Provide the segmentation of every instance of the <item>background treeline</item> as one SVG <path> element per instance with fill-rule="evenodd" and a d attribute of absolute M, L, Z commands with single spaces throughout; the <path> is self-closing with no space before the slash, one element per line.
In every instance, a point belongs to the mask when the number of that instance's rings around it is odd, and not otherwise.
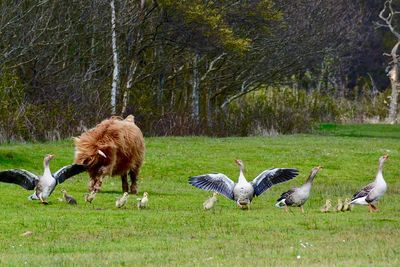
<path fill-rule="evenodd" d="M 115 1 L 95 0 L 91 1 L 5 0 L 0 2 L 0 141 L 57 139 L 76 135 L 113 114 L 118 115 L 134 114 L 137 123 L 147 135 L 168 135 L 205 134 L 219 136 L 302 132 L 310 130 L 314 123 L 325 121 L 347 122 L 352 121 L 381 120 L 387 116 L 389 81 L 384 71 L 388 61 L 382 54 L 390 50 L 396 40 L 388 33 L 373 26 L 385 1 L 363 0 L 302 0 L 290 1 L 280 0 L 216 1 L 194 0 L 189 1 L 159 0 Z"/>

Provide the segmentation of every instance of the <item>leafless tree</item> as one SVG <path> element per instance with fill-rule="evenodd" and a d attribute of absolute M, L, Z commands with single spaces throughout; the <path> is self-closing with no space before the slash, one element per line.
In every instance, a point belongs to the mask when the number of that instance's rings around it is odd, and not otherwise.
<path fill-rule="evenodd" d="M 394 8 L 394 4 L 392 0 L 388 0 L 384 2 L 384 7 L 379 14 L 380 19 L 383 20 L 384 24 L 378 23 L 378 26 L 384 27 L 388 28 L 397 40 L 396 44 L 393 47 L 390 54 L 384 54 L 392 58 L 388 66 L 388 74 L 391 84 L 391 95 L 389 109 L 389 113 L 386 121 L 391 124 L 397 123 L 399 119 L 398 116 L 398 91 L 400 87 L 399 70 L 399 57 L 398 50 L 400 43 L 400 34 L 399 29 L 396 28 L 395 23 L 398 23 L 400 18 L 400 12 Z"/>

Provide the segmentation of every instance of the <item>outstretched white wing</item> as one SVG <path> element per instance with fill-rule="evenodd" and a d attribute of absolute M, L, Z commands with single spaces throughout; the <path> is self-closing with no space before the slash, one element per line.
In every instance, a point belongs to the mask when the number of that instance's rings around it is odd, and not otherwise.
<path fill-rule="evenodd" d="M 206 174 L 197 176 L 190 177 L 189 179 L 189 183 L 194 186 L 208 191 L 214 191 L 219 193 L 223 195 L 232 200 L 234 200 L 233 191 L 233 190 L 235 183 L 225 175 L 221 173 L 214 173 L 210 174 Z"/>
<path fill-rule="evenodd" d="M 63 167 L 53 174 L 53 176 L 57 182 L 57 184 L 63 183 L 65 180 L 78 174 L 87 170 L 87 167 L 84 165 L 77 164 L 74 164 L 66 166 Z"/>
<path fill-rule="evenodd" d="M 0 182 L 11 183 L 19 185 L 24 188 L 28 190 L 33 190 L 36 186 L 39 180 L 38 176 L 28 171 L 21 169 L 14 169 L 10 170 L 2 171 L 0 173 Z"/>
<path fill-rule="evenodd" d="M 298 171 L 297 169 L 285 168 L 272 168 L 264 171 L 255 178 L 251 183 L 252 184 L 254 188 L 254 192 L 256 196 L 259 196 L 271 187 L 276 184 L 288 181 L 292 179 L 298 175 Z"/>

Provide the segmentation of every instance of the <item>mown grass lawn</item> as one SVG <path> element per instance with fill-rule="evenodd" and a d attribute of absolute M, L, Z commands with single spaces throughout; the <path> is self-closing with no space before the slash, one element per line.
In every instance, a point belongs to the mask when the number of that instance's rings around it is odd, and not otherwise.
<path fill-rule="evenodd" d="M 0 266 L 189 266 L 400 266 L 400 126 L 366 126 L 331 127 L 321 129 L 314 134 L 270 137 L 226 138 L 184 137 L 146 138 L 147 149 L 146 160 L 141 172 L 139 187 L 140 192 L 149 191 L 150 209 L 138 211 L 134 206 L 136 196 L 131 196 L 127 209 L 116 209 L 114 205 L 116 197 L 121 195 L 121 184 L 119 178 L 107 178 L 92 207 L 84 204 L 83 195 L 87 189 L 88 175 L 84 174 L 74 177 L 58 187 L 50 198 L 50 204 L 45 206 L 27 200 L 27 196 L 31 193 L 15 185 L 0 184 Z M 254 200 L 250 211 L 243 211 L 236 208 L 235 203 L 221 197 L 214 211 L 206 212 L 202 210 L 202 202 L 212 194 L 190 186 L 187 182 L 188 176 L 212 172 L 223 172 L 236 181 L 238 169 L 234 163 L 235 158 L 241 158 L 246 166 L 246 175 L 250 180 L 265 169 L 271 167 L 297 167 L 301 174 L 290 182 L 273 187 L 261 197 Z M 44 154 L 53 152 L 56 156 L 51 163 L 53 171 L 73 161 L 73 147 L 71 139 L 61 142 L 0 145 L 0 169 L 22 168 L 38 173 L 42 173 L 42 159 Z M 352 212 L 323 214 L 318 211 L 328 197 L 335 203 L 338 198 L 349 197 L 362 186 L 370 182 L 375 176 L 379 156 L 389 153 L 391 158 L 384 166 L 384 176 L 389 186 L 388 192 L 378 205 L 381 211 L 375 214 L 369 214 L 366 207 L 356 207 Z M 303 183 L 312 167 L 317 165 L 324 167 L 315 180 L 311 198 L 305 205 L 305 214 L 301 214 L 299 209 L 294 209 L 289 214 L 273 206 L 282 191 Z M 57 200 L 63 187 L 78 200 L 78 206 L 70 206 Z M 30 237 L 20 236 L 27 231 L 33 231 Z"/>

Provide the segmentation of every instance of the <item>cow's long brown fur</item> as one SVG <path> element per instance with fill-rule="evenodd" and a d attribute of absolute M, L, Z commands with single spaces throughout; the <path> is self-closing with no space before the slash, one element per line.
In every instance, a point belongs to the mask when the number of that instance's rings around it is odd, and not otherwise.
<path fill-rule="evenodd" d="M 113 117 L 103 121 L 95 127 L 82 134 L 81 136 L 74 139 L 75 145 L 75 163 L 80 164 L 84 164 L 88 166 L 88 171 L 91 178 L 89 185 L 89 191 L 98 191 L 101 187 L 103 175 L 121 175 L 123 191 L 128 191 L 127 174 L 129 173 L 132 182 L 130 191 L 137 194 L 136 179 L 144 159 L 144 154 L 145 150 L 144 139 L 141 131 L 134 122 L 133 116 L 131 115 L 124 120 L 118 117 Z M 101 155 L 101 151 L 105 154 L 106 158 Z"/>

